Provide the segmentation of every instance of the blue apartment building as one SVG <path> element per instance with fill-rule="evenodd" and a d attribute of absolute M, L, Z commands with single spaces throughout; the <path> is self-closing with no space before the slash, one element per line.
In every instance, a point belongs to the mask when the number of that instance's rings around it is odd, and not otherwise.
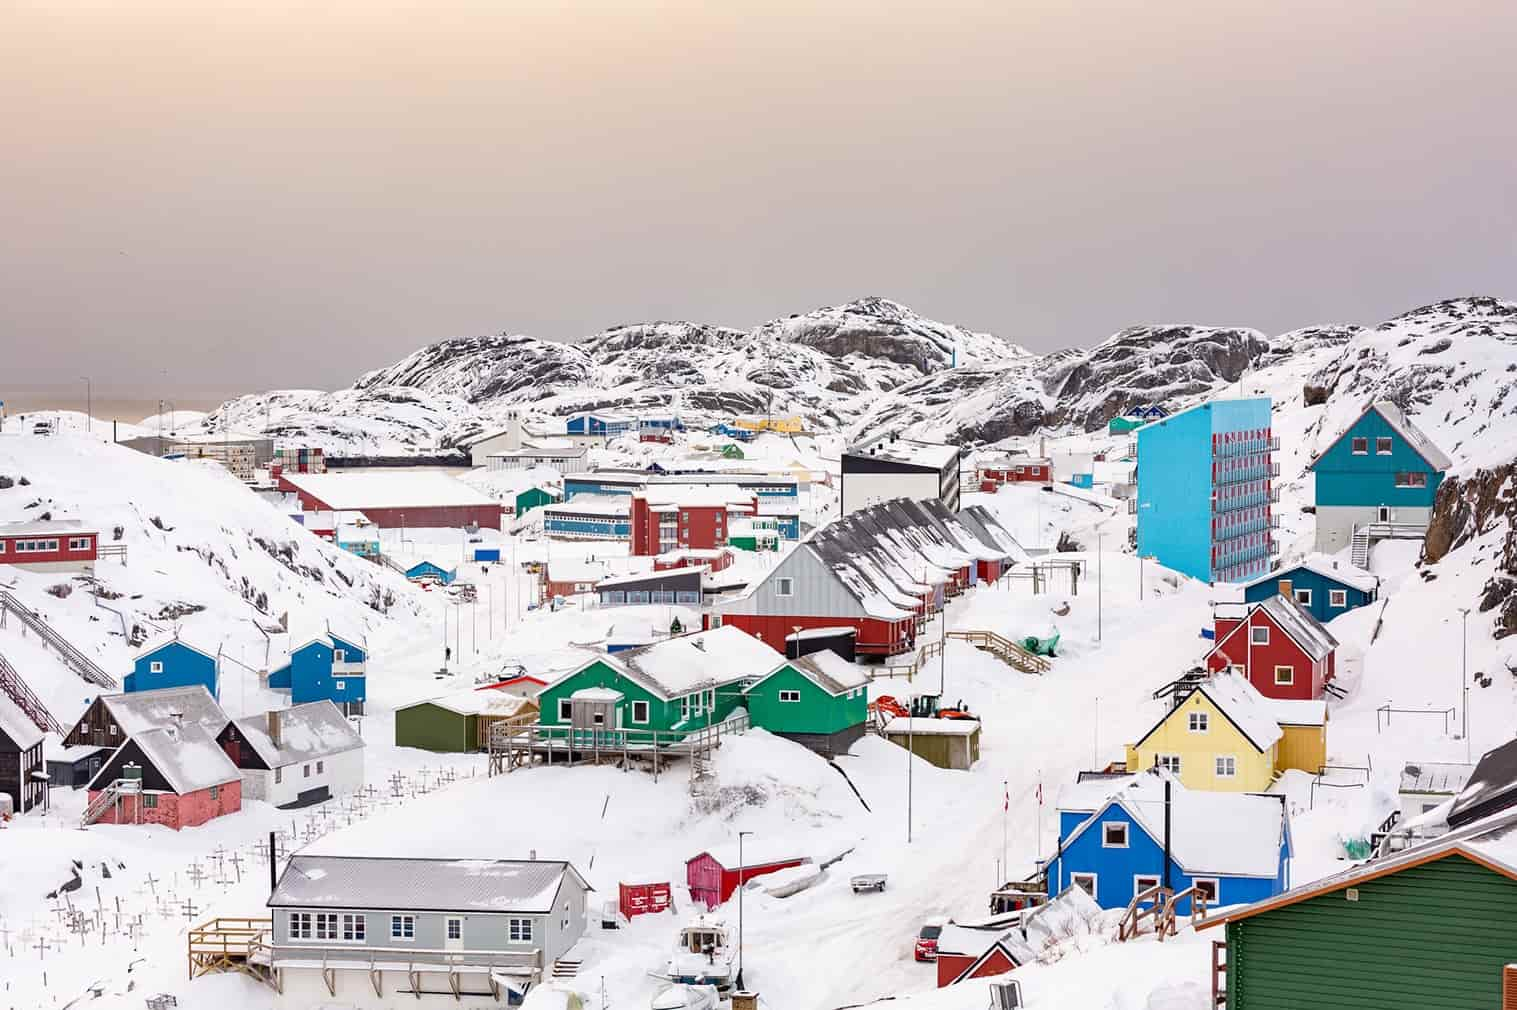
<path fill-rule="evenodd" d="M 1173 570 L 1206 582 L 1246 582 L 1266 573 L 1277 550 L 1270 533 L 1277 523 L 1271 505 L 1279 499 L 1273 482 L 1280 470 L 1272 458 L 1279 445 L 1271 430 L 1271 399 L 1259 398 L 1209 401 L 1137 428 L 1136 496 L 1128 506 L 1136 515 L 1137 551 Z"/>

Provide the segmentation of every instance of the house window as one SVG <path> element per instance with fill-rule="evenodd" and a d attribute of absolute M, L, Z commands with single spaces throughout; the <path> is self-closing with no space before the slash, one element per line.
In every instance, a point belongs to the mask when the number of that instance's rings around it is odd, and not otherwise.
<path fill-rule="evenodd" d="M 76 552 L 81 551 L 87 551 L 89 548 L 89 539 L 80 537 L 82 538 L 71 538 L 69 541 L 69 549 Z"/>
<path fill-rule="evenodd" d="M 533 941 L 533 921 L 528 918 L 510 918 L 508 922 L 508 936 L 511 943 L 527 943 Z"/>
<path fill-rule="evenodd" d="M 649 703 L 646 701 L 633 701 L 631 707 L 631 717 L 633 723 L 646 724 L 649 720 Z"/>
<path fill-rule="evenodd" d="M 117 735 L 118 731 L 118 727 L 113 724 L 108 727 L 108 735 L 113 738 Z"/>
<path fill-rule="evenodd" d="M 1427 484 L 1427 474 L 1423 472 L 1396 472 L 1395 477 L 1395 486 L 1401 488 L 1425 488 Z"/>
<path fill-rule="evenodd" d="M 1277 665 L 1274 669 L 1274 684 L 1284 686 L 1293 684 L 1294 674 L 1294 667 L 1291 665 Z"/>
<path fill-rule="evenodd" d="M 364 942 L 366 938 L 366 916 L 362 914 L 345 913 L 342 917 L 342 940 L 349 942 Z"/>
<path fill-rule="evenodd" d="M 1346 590 L 1330 590 L 1330 607 L 1337 608 L 1345 608 L 1347 604 Z"/>
<path fill-rule="evenodd" d="M 334 940 L 338 939 L 339 921 L 338 913 L 316 913 L 315 918 L 315 938 L 319 940 Z"/>
<path fill-rule="evenodd" d="M 149 668 L 150 673 L 162 673 L 164 668 L 162 661 L 150 661 Z"/>
<path fill-rule="evenodd" d="M 210 799 L 215 800 L 219 798 L 219 785 L 212 785 L 209 791 Z"/>
<path fill-rule="evenodd" d="M 1388 455 L 1392 454 L 1392 439 L 1388 437 L 1376 437 L 1376 455 Z"/>
<path fill-rule="evenodd" d="M 313 935 L 312 930 L 312 914 L 308 912 L 295 912 L 290 914 L 290 935 L 292 939 L 311 939 Z"/>
<path fill-rule="evenodd" d="M 335 649 L 333 655 L 334 662 L 345 662 L 345 650 L 341 649 Z"/>
<path fill-rule="evenodd" d="M 1103 848 L 1128 848 L 1128 825 L 1124 822 L 1104 822 L 1102 826 L 1102 842 Z"/>
<path fill-rule="evenodd" d="M 413 940 L 415 936 L 415 917 L 411 915 L 393 915 L 391 919 L 390 934 L 392 939 L 403 940 Z"/>
<path fill-rule="evenodd" d="M 1093 873 L 1071 873 L 1071 884 L 1084 890 L 1093 898 L 1097 898 L 1097 875 Z"/>
<path fill-rule="evenodd" d="M 1160 885 L 1160 877 L 1153 875 L 1136 875 L 1134 878 L 1134 890 L 1133 895 L 1134 899 L 1148 891 L 1152 890 Z M 1154 897 L 1150 897 L 1147 901 L 1154 901 Z"/>
<path fill-rule="evenodd" d="M 1208 905 L 1216 905 L 1220 894 L 1219 881 L 1215 878 L 1192 878 L 1192 884 L 1195 888 L 1198 895 L 1202 897 Z"/>
<path fill-rule="evenodd" d="M 450 941 L 460 941 L 462 938 L 462 918 L 450 917 L 446 921 L 446 939 Z"/>
<path fill-rule="evenodd" d="M 1268 645 L 1270 641 L 1270 628 L 1267 626 L 1256 626 L 1251 628 L 1251 643 L 1257 645 Z"/>
<path fill-rule="evenodd" d="M 1218 778 L 1232 778 L 1236 776 L 1236 758 L 1231 755 L 1219 755 L 1215 757 L 1215 773 Z"/>
<path fill-rule="evenodd" d="M 793 578 L 777 578 L 775 581 L 775 595 L 778 597 L 789 597 L 793 596 Z"/>
<path fill-rule="evenodd" d="M 318 760 L 316 763 L 316 770 L 318 774 L 324 773 L 324 760 Z"/>
<path fill-rule="evenodd" d="M 335 680 L 334 685 L 335 690 L 340 691 L 345 691 L 345 680 Z"/>
<path fill-rule="evenodd" d="M 143 806 L 147 809 L 155 809 L 158 805 L 158 794 L 149 792 L 143 794 Z"/>
<path fill-rule="evenodd" d="M 282 783 L 282 768 L 276 767 L 274 770 L 274 781 L 276 785 Z"/>
<path fill-rule="evenodd" d="M 1209 714 L 1205 712 L 1192 712 L 1188 714 L 1188 728 L 1191 733 L 1204 733 L 1208 731 L 1209 725 Z"/>
<path fill-rule="evenodd" d="M 1181 774 L 1181 757 L 1177 754 L 1160 754 L 1156 756 L 1156 766 L 1164 769 L 1175 775 Z"/>
<path fill-rule="evenodd" d="M 798 703 L 800 700 L 800 692 L 797 690 L 781 690 L 779 693 L 779 701 L 783 703 Z"/>
<path fill-rule="evenodd" d="M 311 765 L 307 763 L 303 765 L 303 777 L 308 779 L 311 775 Z"/>
<path fill-rule="evenodd" d="M 1359 455 L 1363 455 L 1368 453 L 1368 439 L 1364 437 L 1356 437 L 1351 440 L 1351 448 L 1352 454 Z"/>
<path fill-rule="evenodd" d="M 572 704 L 570 699 L 566 698 L 561 698 L 558 702 L 558 720 L 562 722 L 567 722 L 572 720 Z"/>
<path fill-rule="evenodd" d="M 1312 591 L 1309 589 L 1295 589 L 1293 594 L 1297 603 L 1305 607 L 1310 607 L 1312 600 Z"/>

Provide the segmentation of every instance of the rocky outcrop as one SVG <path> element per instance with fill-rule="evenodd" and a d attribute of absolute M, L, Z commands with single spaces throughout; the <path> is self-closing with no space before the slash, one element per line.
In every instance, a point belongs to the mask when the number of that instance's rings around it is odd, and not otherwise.
<path fill-rule="evenodd" d="M 1479 470 L 1466 478 L 1450 477 L 1443 482 L 1436 497 L 1432 518 L 1424 544 L 1423 562 L 1436 563 L 1451 552 L 1488 534 L 1500 533 L 1499 543 L 1492 545 L 1498 570 L 1483 587 L 1478 609 L 1483 613 L 1496 611 L 1496 638 L 1517 634 L 1517 489 L 1513 479 L 1517 474 L 1517 461 L 1498 467 Z"/>

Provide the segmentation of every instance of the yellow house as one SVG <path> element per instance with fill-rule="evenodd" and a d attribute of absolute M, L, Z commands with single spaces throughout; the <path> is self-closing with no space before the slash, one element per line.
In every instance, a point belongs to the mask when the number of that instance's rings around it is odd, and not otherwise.
<path fill-rule="evenodd" d="M 1142 738 L 1127 748 L 1127 767 L 1132 772 L 1159 765 L 1167 768 L 1189 789 L 1253 792 L 1266 790 L 1283 770 L 1296 768 L 1316 773 L 1326 761 L 1326 707 L 1322 701 L 1277 701 L 1265 698 L 1239 674 L 1218 674 L 1208 679 L 1154 725 Z"/>
<path fill-rule="evenodd" d="M 734 420 L 734 426 L 739 428 L 756 431 L 770 431 L 783 434 L 798 434 L 804 432 L 804 423 L 802 418 L 797 415 L 783 417 L 739 417 Z"/>

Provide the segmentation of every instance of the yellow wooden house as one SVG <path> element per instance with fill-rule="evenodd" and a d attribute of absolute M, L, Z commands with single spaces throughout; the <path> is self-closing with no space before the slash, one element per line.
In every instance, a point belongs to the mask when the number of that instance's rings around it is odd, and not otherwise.
<path fill-rule="evenodd" d="M 1156 766 L 1166 767 L 1189 789 L 1253 792 L 1266 790 L 1283 771 L 1294 768 L 1316 774 L 1326 762 L 1326 707 L 1323 701 L 1280 701 L 1264 698 L 1243 676 L 1229 672 L 1208 678 L 1156 723 L 1143 737 L 1127 748 L 1127 769 L 1136 771 Z"/>
<path fill-rule="evenodd" d="M 799 434 L 805 431 L 803 419 L 797 415 L 778 417 L 743 416 L 734 419 L 733 423 L 735 427 L 759 432 L 768 431 L 783 434 Z"/>

